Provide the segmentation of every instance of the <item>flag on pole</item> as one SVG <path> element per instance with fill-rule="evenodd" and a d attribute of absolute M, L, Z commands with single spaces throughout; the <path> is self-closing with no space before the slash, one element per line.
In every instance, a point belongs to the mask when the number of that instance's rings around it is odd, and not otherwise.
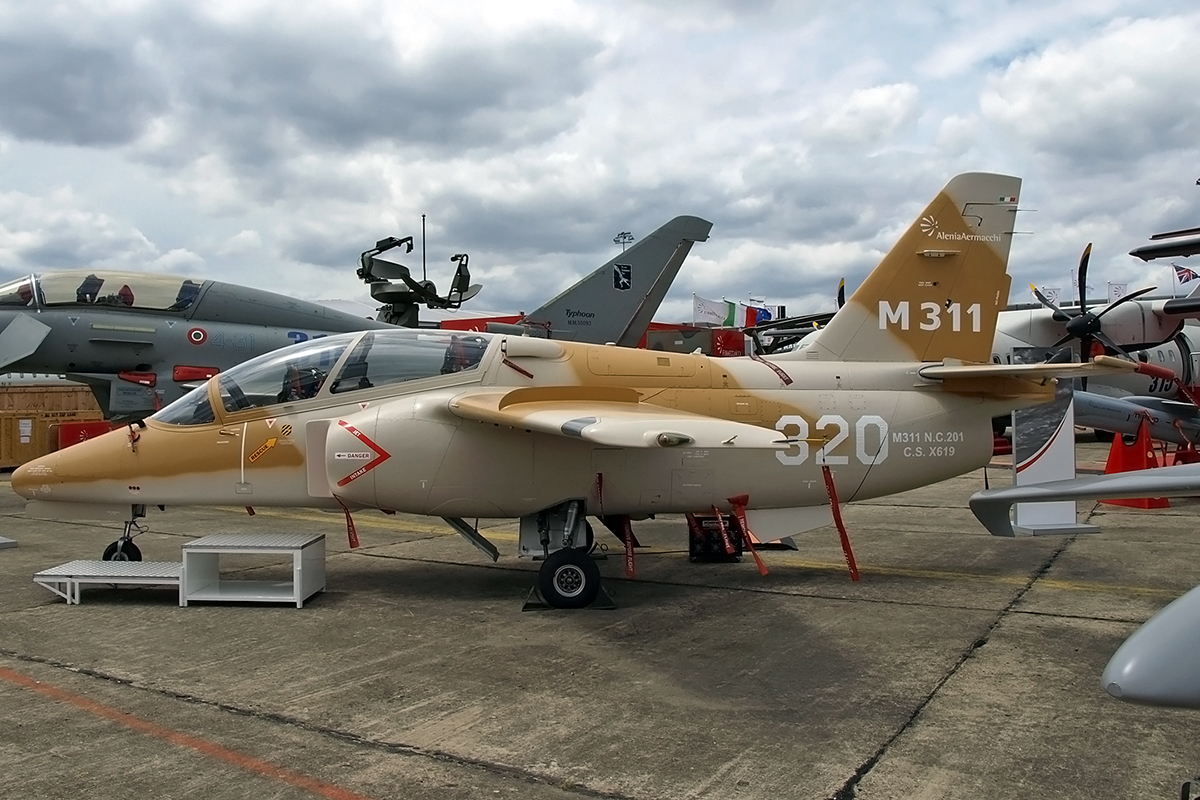
<path fill-rule="evenodd" d="M 1177 281 L 1181 285 L 1188 282 L 1200 278 L 1200 274 L 1188 267 L 1174 264 L 1173 265 Z"/>
<path fill-rule="evenodd" d="M 703 298 L 693 293 L 693 325 L 705 325 L 718 326 L 726 324 L 725 320 L 729 312 L 729 304 L 725 301 L 714 301 Z"/>
<path fill-rule="evenodd" d="M 1058 305 L 1061 289 L 1060 287 L 1049 287 L 1044 286 L 1040 288 L 1042 293 L 1051 304 Z"/>
<path fill-rule="evenodd" d="M 1109 296 L 1108 301 L 1111 303 L 1115 302 L 1128 293 L 1128 283 L 1118 283 L 1108 282 Z"/>
<path fill-rule="evenodd" d="M 745 328 L 764 323 L 774 318 L 778 312 L 778 307 L 762 306 L 752 306 L 745 303 L 724 300 L 720 301 L 709 300 L 693 293 L 693 324 L 698 326 L 702 325 Z"/>
<path fill-rule="evenodd" d="M 745 305 L 745 317 L 746 321 L 744 327 L 751 327 L 763 324 L 771 320 L 773 316 L 768 306 L 759 306 Z"/>

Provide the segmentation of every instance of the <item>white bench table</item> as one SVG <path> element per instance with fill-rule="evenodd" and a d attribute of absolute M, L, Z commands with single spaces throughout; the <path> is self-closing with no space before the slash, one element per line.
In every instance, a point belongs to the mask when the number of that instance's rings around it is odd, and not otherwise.
<path fill-rule="evenodd" d="M 325 534 L 262 534 L 217 534 L 206 536 L 183 545 L 180 581 L 180 606 L 187 606 L 190 601 L 246 602 L 290 602 L 300 608 L 308 598 L 325 589 Z M 292 581 L 241 580 L 221 577 L 220 556 L 224 554 L 255 554 L 292 555 Z"/>

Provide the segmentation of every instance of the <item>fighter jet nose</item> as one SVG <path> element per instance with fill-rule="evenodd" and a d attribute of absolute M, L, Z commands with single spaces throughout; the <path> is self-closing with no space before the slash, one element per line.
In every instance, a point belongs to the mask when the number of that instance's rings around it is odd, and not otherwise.
<path fill-rule="evenodd" d="M 55 469 L 58 459 L 58 453 L 52 453 L 22 465 L 11 474 L 11 487 L 15 493 L 26 499 L 34 499 L 42 486 L 56 474 Z"/>

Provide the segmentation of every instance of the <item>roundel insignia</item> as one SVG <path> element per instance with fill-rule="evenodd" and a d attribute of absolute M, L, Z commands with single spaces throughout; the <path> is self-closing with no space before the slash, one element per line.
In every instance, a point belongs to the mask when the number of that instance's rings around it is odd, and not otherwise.
<path fill-rule="evenodd" d="M 189 330 L 187 335 L 190 342 L 197 345 L 203 344 L 207 341 L 208 335 L 206 331 L 202 328 L 193 328 Z"/>

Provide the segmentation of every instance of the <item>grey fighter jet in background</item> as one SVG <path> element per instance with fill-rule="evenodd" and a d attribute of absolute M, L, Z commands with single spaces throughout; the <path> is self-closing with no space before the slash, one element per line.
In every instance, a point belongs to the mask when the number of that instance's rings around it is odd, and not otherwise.
<path fill-rule="evenodd" d="M 392 326 L 270 292 L 221 282 L 143 273 L 80 270 L 32 275 L 0 287 L 0 370 L 61 374 L 90 386 L 106 417 L 134 417 L 149 414 L 230 366 L 277 348 L 328 334 Z"/>
<path fill-rule="evenodd" d="M 90 386 L 106 418 L 137 419 L 153 413 L 216 374 L 249 359 L 284 346 L 335 333 L 391 328 L 396 326 L 266 291 L 217 281 L 143 273 L 82 270 L 31 275 L 0 286 L 0 370 L 60 374 Z M 694 242 L 706 240 L 712 223 L 684 215 L 674 219 L 605 264 L 507 330 L 547 337 L 598 343 L 637 344 Z M 363 265 L 377 299 L 391 305 L 404 296 L 408 286 L 390 281 L 408 276 L 408 269 L 372 255 L 377 249 L 364 253 Z M 403 301 L 437 306 L 439 301 L 459 302 L 469 296 L 464 256 L 460 256 L 460 270 L 448 298 L 439 298 L 431 284 L 422 284 Z M 289 391 L 300 399 L 319 378 L 297 374 Z"/>

